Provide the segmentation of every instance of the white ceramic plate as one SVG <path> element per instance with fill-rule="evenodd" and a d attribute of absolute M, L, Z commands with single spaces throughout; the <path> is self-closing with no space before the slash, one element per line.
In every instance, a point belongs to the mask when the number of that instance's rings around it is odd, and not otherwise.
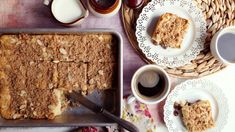
<path fill-rule="evenodd" d="M 136 31 L 136 35 L 139 47 L 146 56 L 146 57 L 154 62 L 159 65 L 173 68 L 174 67 L 178 67 L 190 63 L 190 61 L 196 58 L 200 51 L 204 49 L 204 44 L 206 36 L 206 21 L 201 10 L 197 6 L 195 2 L 191 0 L 152 0 L 148 5 L 144 7 L 137 21 Z M 151 40 L 151 36 L 155 27 L 156 22 L 158 19 L 158 17 L 166 12 L 175 14 L 190 21 L 189 29 L 186 34 L 182 43 L 181 48 L 170 48 L 164 49 L 159 45 L 157 46 L 153 44 Z"/>
<path fill-rule="evenodd" d="M 176 116 L 173 114 L 174 110 L 174 104 L 175 102 L 179 102 L 185 100 L 190 102 L 194 102 L 199 99 L 202 100 L 209 100 L 212 110 L 212 116 L 215 121 L 215 125 L 216 127 L 209 129 L 208 128 L 208 132 L 214 132 L 221 131 L 224 126 L 227 122 L 228 114 L 229 112 L 228 107 L 227 100 L 223 92 L 218 86 L 211 82 L 207 80 L 198 79 L 196 80 L 189 80 L 184 82 L 179 85 L 176 86 L 174 90 L 170 93 L 165 103 L 164 110 L 164 120 L 169 131 L 172 132 L 184 132 L 187 130 L 184 126 L 180 116 Z"/>

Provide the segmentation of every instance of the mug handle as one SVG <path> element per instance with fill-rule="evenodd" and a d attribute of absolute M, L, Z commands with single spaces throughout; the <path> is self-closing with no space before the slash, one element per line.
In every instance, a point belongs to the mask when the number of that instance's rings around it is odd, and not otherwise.
<path fill-rule="evenodd" d="M 43 3 L 44 5 L 49 6 L 51 4 L 52 0 L 44 0 Z"/>
<path fill-rule="evenodd" d="M 136 100 L 135 96 L 132 94 L 129 96 L 128 96 L 127 100 L 127 104 L 130 104 Z"/>

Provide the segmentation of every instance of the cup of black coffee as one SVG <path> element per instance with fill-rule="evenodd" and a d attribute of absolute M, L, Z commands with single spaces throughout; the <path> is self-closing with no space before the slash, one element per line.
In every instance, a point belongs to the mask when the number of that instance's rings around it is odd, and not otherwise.
<path fill-rule="evenodd" d="M 170 88 L 170 80 L 168 75 L 165 70 L 160 67 L 156 65 L 145 65 L 137 70 L 134 74 L 132 78 L 131 85 L 133 96 L 129 96 L 128 101 L 130 103 L 134 100 L 136 99 L 143 103 L 148 104 L 156 104 L 160 102 L 164 99 L 165 99 L 168 94 L 169 94 Z"/>

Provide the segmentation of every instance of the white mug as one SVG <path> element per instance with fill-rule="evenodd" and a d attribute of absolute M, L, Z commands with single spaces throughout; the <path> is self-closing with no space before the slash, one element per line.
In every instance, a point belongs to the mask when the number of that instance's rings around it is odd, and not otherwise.
<path fill-rule="evenodd" d="M 170 79 L 168 75 L 164 69 L 156 65 L 152 64 L 148 65 L 143 66 L 136 71 L 133 76 L 131 82 L 131 88 L 133 95 L 129 96 L 128 99 L 128 103 L 130 103 L 134 101 L 136 99 L 141 102 L 147 104 L 156 104 L 160 102 L 164 99 L 166 98 L 170 91 L 171 84 L 170 83 Z M 147 71 L 153 71 L 157 74 L 163 78 L 164 83 L 162 92 L 158 95 L 153 97 L 149 97 L 143 96 L 139 93 L 137 83 L 139 78 L 142 73 L 146 72 Z"/>
<path fill-rule="evenodd" d="M 211 41 L 210 47 L 212 55 L 218 60 L 223 63 L 227 65 L 235 65 L 235 26 L 229 26 L 231 27 L 227 27 L 217 32 L 213 37 Z M 227 34 L 227 38 L 226 39 L 225 34 Z"/>

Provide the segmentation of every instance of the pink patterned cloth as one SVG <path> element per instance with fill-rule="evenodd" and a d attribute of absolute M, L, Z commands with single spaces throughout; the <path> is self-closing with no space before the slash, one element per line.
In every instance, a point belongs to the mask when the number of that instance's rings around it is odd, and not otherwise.
<path fill-rule="evenodd" d="M 130 122 L 131 122 L 137 126 L 140 132 L 155 132 L 157 130 L 157 126 L 155 121 L 152 116 L 147 106 L 147 105 L 144 104 L 136 100 L 132 102 L 129 105 L 127 100 L 126 97 L 123 101 L 123 105 L 122 118 Z"/>

